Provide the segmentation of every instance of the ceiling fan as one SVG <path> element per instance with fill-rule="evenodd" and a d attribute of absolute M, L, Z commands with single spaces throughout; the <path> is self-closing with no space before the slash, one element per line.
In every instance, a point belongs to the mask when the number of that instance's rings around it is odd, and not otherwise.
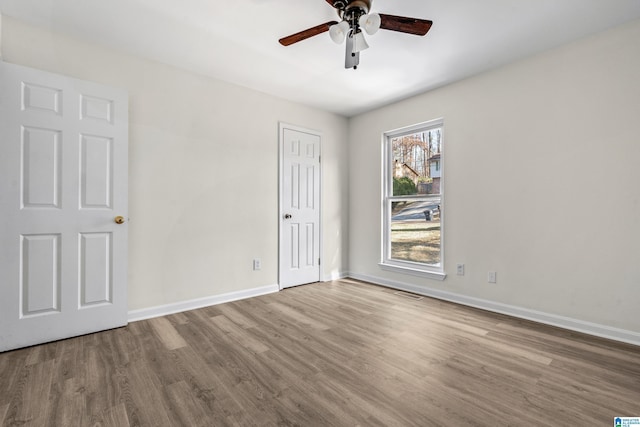
<path fill-rule="evenodd" d="M 328 31 L 333 41 L 339 44 L 346 40 L 345 68 L 351 68 L 356 69 L 359 63 L 359 53 L 369 47 L 364 37 L 362 30 L 371 36 L 380 28 L 414 35 L 423 36 L 428 32 L 432 25 L 432 21 L 421 19 L 384 14 L 370 13 L 372 0 L 325 0 L 336 9 L 341 21 L 330 21 L 280 39 L 279 41 L 284 47 Z"/>

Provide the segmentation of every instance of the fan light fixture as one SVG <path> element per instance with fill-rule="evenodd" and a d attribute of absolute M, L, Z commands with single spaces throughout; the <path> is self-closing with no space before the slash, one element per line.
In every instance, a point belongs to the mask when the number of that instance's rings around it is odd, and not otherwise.
<path fill-rule="evenodd" d="M 380 29 L 388 30 L 420 36 L 426 35 L 432 24 L 431 20 L 384 14 L 370 13 L 372 0 L 326 0 L 337 12 L 341 22 L 332 20 L 282 38 L 278 41 L 285 47 L 301 41 L 328 31 L 332 40 L 339 45 L 346 40 L 345 59 L 345 68 L 351 68 L 356 69 L 359 63 L 359 53 L 369 47 L 365 39 L 363 31 L 372 36 Z"/>
<path fill-rule="evenodd" d="M 358 53 L 370 47 L 367 43 L 361 30 L 358 30 L 353 36 L 354 40 L 353 49 L 353 53 Z"/>
<path fill-rule="evenodd" d="M 375 13 L 370 13 L 372 14 L 367 14 L 360 17 L 359 21 L 359 25 L 365 30 L 367 34 L 372 35 L 376 33 L 380 29 L 381 23 L 381 18 L 379 14 Z"/>
<path fill-rule="evenodd" d="M 357 7 L 346 11 L 342 21 L 329 27 L 329 33 L 331 38 L 335 43 L 340 44 L 344 42 L 347 37 L 351 39 L 347 46 L 345 63 L 347 68 L 352 68 L 356 69 L 359 61 L 359 52 L 369 48 L 363 33 L 362 28 L 367 34 L 372 35 L 376 33 L 380 27 L 381 23 L 381 17 L 377 13 L 367 14 L 364 8 Z"/>
<path fill-rule="evenodd" d="M 329 33 L 331 38 L 335 43 L 339 44 L 343 43 L 349 31 L 350 27 L 348 22 L 344 21 L 334 25 L 329 28 Z"/>

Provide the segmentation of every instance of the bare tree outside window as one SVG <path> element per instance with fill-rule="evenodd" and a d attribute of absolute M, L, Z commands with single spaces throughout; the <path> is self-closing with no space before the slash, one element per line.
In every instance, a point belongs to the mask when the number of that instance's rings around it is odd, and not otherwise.
<path fill-rule="evenodd" d="M 440 121 L 408 133 L 395 136 L 386 136 L 386 167 L 387 183 L 385 193 L 385 246 L 383 263 L 388 262 L 410 263 L 412 268 L 416 265 L 441 268 L 442 264 L 441 248 L 442 244 L 441 216 L 442 210 L 442 184 L 441 163 L 443 139 L 442 122 Z"/>

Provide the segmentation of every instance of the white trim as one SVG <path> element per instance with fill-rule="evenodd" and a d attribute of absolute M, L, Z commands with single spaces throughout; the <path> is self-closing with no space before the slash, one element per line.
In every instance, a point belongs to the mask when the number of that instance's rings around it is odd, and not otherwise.
<path fill-rule="evenodd" d="M 526 308 L 496 302 L 416 285 L 355 273 L 350 273 L 348 277 L 395 289 L 402 290 L 425 296 L 515 317 L 599 337 L 630 344 L 640 346 L 640 333 L 633 331 L 608 326 Z"/>
<path fill-rule="evenodd" d="M 392 264 L 391 265 L 391 261 L 378 263 L 382 270 L 390 271 L 395 273 L 408 274 L 419 277 L 432 279 L 442 281 L 447 277 L 447 274 L 442 271 L 435 270 L 429 270 L 428 267 L 424 267 L 417 263 L 412 263 L 417 265 L 415 268 L 409 267 L 408 265 Z"/>
<path fill-rule="evenodd" d="M 386 138 L 390 137 L 392 138 L 404 136 L 413 134 L 417 131 L 421 131 L 433 129 L 443 126 L 444 120 L 444 116 L 439 118 L 430 120 L 384 132 L 383 136 Z"/>
<path fill-rule="evenodd" d="M 159 306 L 142 309 L 134 310 L 128 312 L 128 321 L 133 322 L 177 313 L 220 304 L 264 295 L 279 292 L 279 286 L 276 284 L 266 286 L 201 298 L 190 300 Z"/>
<path fill-rule="evenodd" d="M 345 272 L 334 271 L 329 274 L 327 275 L 328 274 L 323 275 L 322 280 L 323 282 L 327 282 L 337 280 L 345 279 L 349 277 L 349 274 Z"/>

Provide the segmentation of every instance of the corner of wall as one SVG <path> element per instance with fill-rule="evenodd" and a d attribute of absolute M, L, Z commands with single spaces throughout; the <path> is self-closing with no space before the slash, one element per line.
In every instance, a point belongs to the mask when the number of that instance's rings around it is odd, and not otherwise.
<path fill-rule="evenodd" d="M 0 10 L 0 60 L 2 60 L 2 14 Z"/>

